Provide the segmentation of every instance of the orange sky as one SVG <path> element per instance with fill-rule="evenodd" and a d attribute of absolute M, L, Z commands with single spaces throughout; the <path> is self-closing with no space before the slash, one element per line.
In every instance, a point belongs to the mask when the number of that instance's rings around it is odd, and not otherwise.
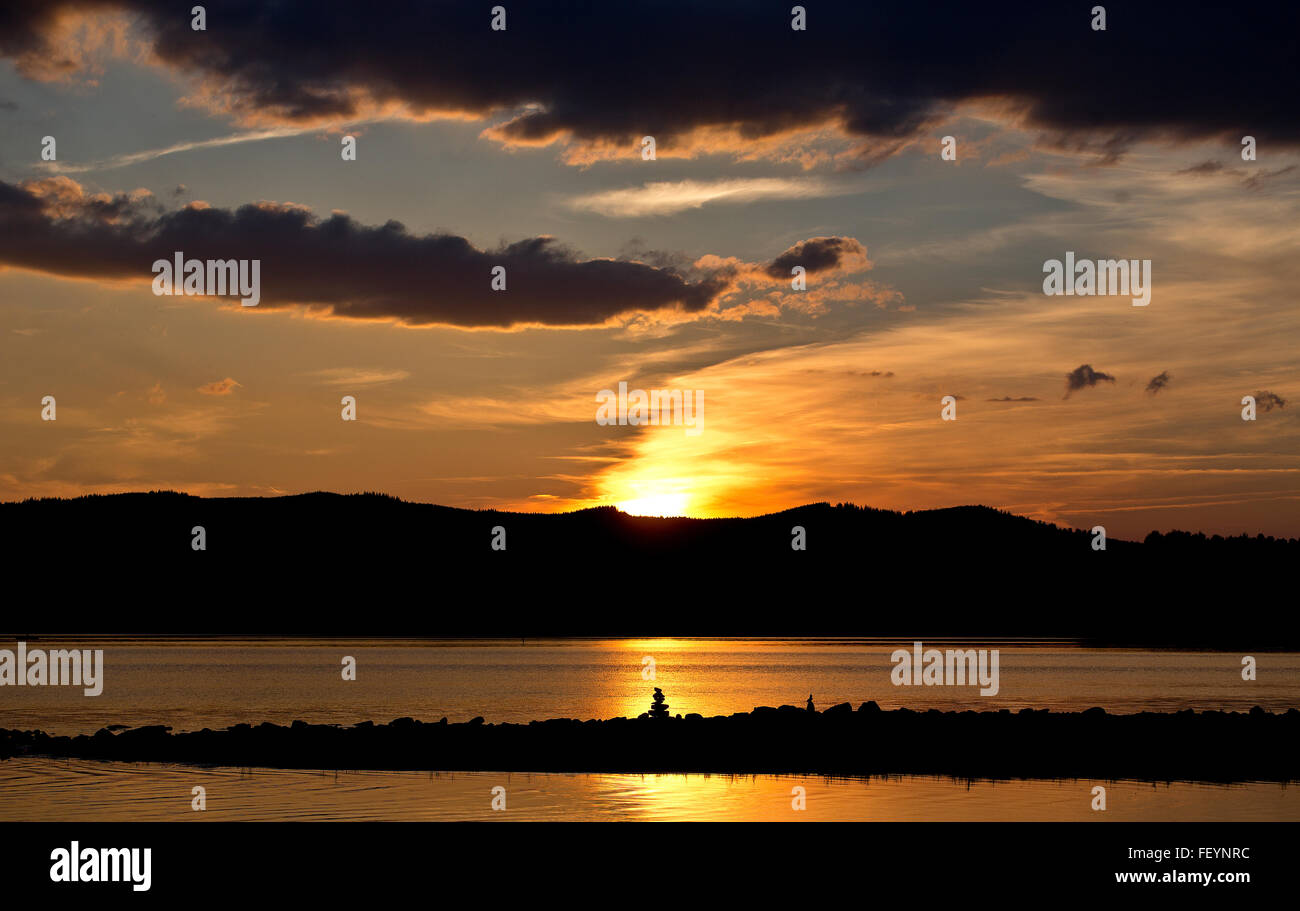
<path fill-rule="evenodd" d="M 103 217 L 102 226 L 184 209 L 308 211 L 308 230 L 338 209 L 369 230 L 396 219 L 414 239 L 450 232 L 484 255 L 529 238 L 551 237 L 579 263 L 638 262 L 695 288 L 709 276 L 727 276 L 705 306 L 619 309 L 616 290 L 592 296 L 616 315 L 581 323 L 527 319 L 511 327 L 403 323 L 400 302 L 366 319 L 342 317 L 341 303 L 269 297 L 256 309 L 213 298 L 153 296 L 147 260 L 110 278 L 73 239 L 50 261 L 0 260 L 0 499 L 166 488 L 212 496 L 372 490 L 448 505 L 551 511 L 603 504 L 700 516 L 752 515 L 823 499 L 905 510 L 977 503 L 1126 538 L 1171 528 L 1300 536 L 1300 430 L 1296 420 L 1299 155 L 1276 145 L 1246 163 L 1234 142 L 1146 137 L 1115 157 L 1048 139 L 1013 107 L 990 97 L 957 104 L 944 120 L 897 143 L 870 142 L 816 118 L 756 137 L 720 124 L 673 136 L 657 161 L 606 137 L 519 139 L 509 114 L 412 110 L 370 99 L 352 122 L 287 123 L 224 108 L 214 83 L 186 83 L 117 22 L 112 28 L 59 32 L 74 76 L 25 63 L 0 73 L 1 181 L 41 199 L 49 225 L 65 227 L 93 205 L 129 199 L 130 215 Z M 1066 253 L 1153 260 L 1153 299 L 1142 309 L 1122 297 L 1045 297 L 1043 261 Z M 595 395 L 624 381 L 632 388 L 703 391 L 703 428 L 598 426 Z M 816 238 L 839 243 L 839 258 L 793 290 L 783 265 Z M 460 277 L 431 269 L 414 294 L 436 311 Z M 1065 376 L 1085 364 L 1113 378 L 1067 396 Z M 1240 399 L 1266 390 L 1286 403 L 1242 422 Z M 358 160 L 342 162 L 337 148 L 344 133 L 359 135 Z M 358 421 L 339 420 L 342 396 L 357 397 Z M 58 160 L 40 160 L 40 139 L 59 137 Z M 57 422 L 39 420 L 44 395 L 58 399 Z M 940 420 L 942 396 L 957 396 L 957 421 Z M 940 158 L 941 136 L 957 136 L 958 160 Z"/>

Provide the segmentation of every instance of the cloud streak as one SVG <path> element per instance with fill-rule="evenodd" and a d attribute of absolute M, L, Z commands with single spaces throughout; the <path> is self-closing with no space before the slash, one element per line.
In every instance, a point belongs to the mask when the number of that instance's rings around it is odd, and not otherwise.
<path fill-rule="evenodd" d="M 569 207 L 612 217 L 637 217 L 672 214 L 714 203 L 745 203 L 768 199 L 809 199 L 837 195 L 840 191 L 830 182 L 814 178 L 731 178 L 709 181 L 651 182 L 638 187 L 610 190 L 577 197 L 568 202 Z"/>
<path fill-rule="evenodd" d="M 119 155 L 93 162 L 80 164 L 72 164 L 65 162 L 42 162 L 40 166 L 46 171 L 57 174 L 73 174 L 115 169 L 133 165 L 184 152 L 292 137 L 315 131 L 315 128 L 278 127 L 269 129 L 249 131 L 205 140 L 178 143 L 166 147 Z"/>

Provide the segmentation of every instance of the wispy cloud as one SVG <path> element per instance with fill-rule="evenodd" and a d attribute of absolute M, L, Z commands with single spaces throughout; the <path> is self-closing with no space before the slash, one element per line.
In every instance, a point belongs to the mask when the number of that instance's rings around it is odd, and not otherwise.
<path fill-rule="evenodd" d="M 1153 395 L 1157 394 L 1163 389 L 1167 387 L 1171 379 L 1168 371 L 1162 371 L 1161 373 L 1151 378 L 1146 387 L 1146 392 Z"/>
<path fill-rule="evenodd" d="M 190 151 L 291 137 L 310 132 L 319 132 L 319 127 L 277 127 L 260 130 L 247 131 L 209 139 L 184 142 L 160 148 L 122 154 L 83 164 L 74 164 L 56 161 L 40 163 L 40 167 L 50 172 L 63 174 L 92 172 L 119 168 L 142 163 L 171 155 Z"/>
<path fill-rule="evenodd" d="M 567 201 L 571 208 L 613 217 L 638 217 L 671 214 L 713 203 L 739 204 L 768 199 L 811 199 L 843 194 L 844 188 L 822 178 L 726 178 L 709 181 L 686 180 L 674 182 L 651 182 L 638 187 L 616 189 L 580 196 Z"/>
<path fill-rule="evenodd" d="M 401 381 L 410 377 L 409 371 L 399 369 L 393 370 L 374 368 L 340 367 L 342 368 L 331 368 L 308 372 L 302 375 L 314 378 L 327 385 L 356 387 L 378 385 Z"/>
<path fill-rule="evenodd" d="M 197 391 L 204 395 L 221 396 L 226 396 L 231 394 L 235 388 L 242 385 L 229 376 L 221 380 L 212 382 L 199 387 Z"/>

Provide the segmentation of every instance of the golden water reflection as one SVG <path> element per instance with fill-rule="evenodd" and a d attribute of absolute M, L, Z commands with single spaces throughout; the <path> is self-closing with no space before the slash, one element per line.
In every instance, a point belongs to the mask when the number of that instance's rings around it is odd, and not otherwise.
<path fill-rule="evenodd" d="M 967 781 L 917 775 L 835 780 L 812 776 L 664 774 L 554 774 L 487 772 L 356 772 L 215 768 L 19 757 L 0 763 L 0 821 L 392 820 L 397 821 L 509 820 L 648 821 L 1300 821 L 1300 798 L 1295 787 L 1270 783 L 1230 785 L 1062 780 Z M 191 790 L 197 784 L 207 787 L 208 807 L 201 815 L 190 808 Z M 1107 812 L 1091 811 L 1091 788 L 1100 782 L 1107 788 Z M 506 788 L 507 810 L 492 810 L 492 788 Z M 805 810 L 794 810 L 795 788 L 804 788 Z"/>

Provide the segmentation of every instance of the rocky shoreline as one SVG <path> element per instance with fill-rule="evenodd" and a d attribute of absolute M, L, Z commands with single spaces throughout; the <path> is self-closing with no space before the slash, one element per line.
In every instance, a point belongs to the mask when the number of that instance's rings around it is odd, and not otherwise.
<path fill-rule="evenodd" d="M 1300 780 L 1300 762 L 1293 745 L 1300 741 L 1300 710 L 1274 714 L 1257 707 L 1247 713 L 1215 711 L 1113 715 L 1098 707 L 1074 714 L 1041 710 L 962 712 L 883 710 L 870 701 L 855 710 L 847 702 L 819 712 L 793 706 L 763 707 L 734 715 L 594 720 L 553 719 L 522 724 L 489 724 L 478 718 L 465 723 L 423 722 L 404 717 L 383 725 L 367 721 L 353 726 L 268 723 L 176 734 L 163 725 L 71 736 L 0 728 L 0 759 L 23 755 L 100 760 L 278 768 L 573 772 L 691 772 L 729 774 L 783 773 L 858 776 L 889 774 L 934 774 L 974 778 L 1074 778 L 1228 782 Z"/>

